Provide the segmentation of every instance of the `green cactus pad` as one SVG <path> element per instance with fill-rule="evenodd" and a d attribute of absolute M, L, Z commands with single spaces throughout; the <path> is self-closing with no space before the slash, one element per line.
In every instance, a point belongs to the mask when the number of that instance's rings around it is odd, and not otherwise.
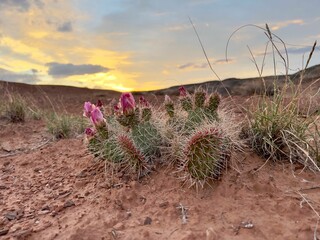
<path fill-rule="evenodd" d="M 162 139 L 161 136 L 156 128 L 152 123 L 148 122 L 144 122 L 137 125 L 132 128 L 132 138 L 137 147 L 139 148 L 144 155 L 149 157 L 151 158 L 155 157 L 159 157 L 160 153 L 159 147 L 161 144 Z"/>
<path fill-rule="evenodd" d="M 192 135 L 187 143 L 184 154 L 185 154 L 185 163 L 184 167 L 187 172 L 191 178 L 197 181 L 204 181 L 208 179 L 213 179 L 219 177 L 223 168 L 226 166 L 226 162 L 228 158 L 229 154 L 227 153 L 227 149 L 224 145 L 224 141 L 222 133 L 219 129 L 215 128 L 211 128 L 203 131 L 199 131 Z"/>
<path fill-rule="evenodd" d="M 194 94 L 195 107 L 198 108 L 202 108 L 204 105 L 206 98 L 206 92 L 202 89 L 198 89 Z"/>
<path fill-rule="evenodd" d="M 184 110 L 188 112 L 192 110 L 193 109 L 193 105 L 192 100 L 190 96 L 184 96 L 186 97 L 181 97 L 180 100 L 181 105 Z"/>
<path fill-rule="evenodd" d="M 138 174 L 138 178 L 141 176 L 144 171 L 148 169 L 147 162 L 144 155 L 136 146 L 133 141 L 130 137 L 126 135 L 120 134 L 117 138 L 117 142 L 119 145 L 120 149 L 119 149 L 123 154 L 123 158 L 122 162 L 127 172 L 131 171 Z"/>

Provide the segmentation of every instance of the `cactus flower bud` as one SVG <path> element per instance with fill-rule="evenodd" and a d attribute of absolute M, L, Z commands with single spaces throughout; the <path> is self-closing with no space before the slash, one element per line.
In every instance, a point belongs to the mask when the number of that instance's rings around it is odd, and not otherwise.
<path fill-rule="evenodd" d="M 106 122 L 105 124 L 105 118 L 104 120 L 103 115 L 102 113 L 98 107 L 94 107 L 94 109 L 92 110 L 90 119 L 93 124 L 96 128 L 99 128 L 105 126 Z"/>
<path fill-rule="evenodd" d="M 95 135 L 96 131 L 94 128 L 86 128 L 85 130 L 85 134 L 89 137 L 93 137 Z"/>
<path fill-rule="evenodd" d="M 83 116 L 90 118 L 91 117 L 91 113 L 95 106 L 95 105 L 90 102 L 85 102 L 84 105 L 84 111 Z"/>
<path fill-rule="evenodd" d="M 125 115 L 129 114 L 134 111 L 135 107 L 135 101 L 133 95 L 130 93 L 122 93 L 120 99 L 121 104 L 124 116 Z"/>
<path fill-rule="evenodd" d="M 150 106 L 149 102 L 142 96 L 141 97 L 140 95 L 139 102 L 140 107 L 145 108 L 149 108 Z"/>
<path fill-rule="evenodd" d="M 180 97 L 185 97 L 189 94 L 188 93 L 185 87 L 184 86 L 180 86 L 179 89 Z"/>

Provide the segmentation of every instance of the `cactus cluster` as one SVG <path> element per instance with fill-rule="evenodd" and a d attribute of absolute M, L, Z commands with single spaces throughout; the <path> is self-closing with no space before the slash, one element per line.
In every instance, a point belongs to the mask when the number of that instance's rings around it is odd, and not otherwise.
<path fill-rule="evenodd" d="M 137 105 L 132 93 L 122 93 L 118 103 L 113 102 L 113 106 L 110 114 L 106 114 L 101 103 L 95 105 L 88 102 L 84 104 L 84 116 L 88 117 L 92 124 L 91 128 L 86 129 L 89 149 L 97 156 L 116 165 L 125 172 L 135 174 L 140 177 L 150 172 L 158 160 L 163 163 L 173 163 L 184 180 L 190 183 L 202 186 L 211 179 L 218 179 L 225 168 L 230 157 L 232 141 L 222 125 L 217 111 L 220 101 L 219 94 L 209 94 L 201 88 L 197 89 L 194 94 L 190 94 L 183 86 L 179 88 L 180 95 L 178 101 L 174 101 L 166 94 L 163 106 L 165 110 L 159 120 L 150 104 L 144 97 L 140 97 Z"/>
<path fill-rule="evenodd" d="M 85 133 L 88 140 L 88 148 L 94 155 L 114 164 L 127 173 L 136 173 L 138 178 L 150 169 L 156 159 L 160 157 L 160 146 L 162 143 L 162 136 L 152 120 L 152 109 L 150 104 L 144 97 L 140 97 L 138 105 L 131 93 L 123 93 L 120 98 L 118 103 L 113 106 L 111 114 L 107 115 L 102 103 L 94 105 L 87 101 L 84 105 L 84 116 L 90 119 L 92 127 L 86 129 Z"/>
<path fill-rule="evenodd" d="M 167 125 L 172 127 L 169 138 L 172 138 L 170 146 L 168 150 L 169 159 L 173 160 L 178 167 L 183 180 L 193 185 L 202 185 L 210 180 L 219 178 L 221 174 L 226 167 L 231 154 L 231 150 L 232 141 L 229 136 L 222 127 L 223 124 L 218 115 L 218 108 L 220 101 L 220 96 L 216 93 L 208 94 L 204 89 L 200 88 L 196 89 L 194 94 L 190 94 L 183 86 L 179 88 L 180 95 L 177 104 L 174 104 L 172 100 L 167 95 L 164 103 L 168 118 Z M 182 112 L 186 113 L 184 117 L 179 116 Z"/>

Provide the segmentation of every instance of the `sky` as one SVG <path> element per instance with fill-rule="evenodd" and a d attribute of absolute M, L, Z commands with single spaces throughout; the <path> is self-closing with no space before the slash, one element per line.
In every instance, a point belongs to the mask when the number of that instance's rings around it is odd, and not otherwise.
<path fill-rule="evenodd" d="M 280 53 L 284 56 L 287 51 L 289 62 L 289 74 L 302 69 L 308 57 L 311 47 L 317 39 L 320 44 L 320 0 L 314 0 L 183 0 L 0 0 L 0 79 L 8 81 L 35 84 L 50 84 L 114 90 L 122 92 L 152 90 L 187 84 L 235 77 L 239 78 L 256 77 L 263 68 L 262 75 L 274 74 L 274 68 L 277 74 L 285 74 L 285 65 L 278 55 L 273 62 L 272 47 L 263 29 L 267 23 L 274 36 L 275 43 Z M 191 19 L 198 33 L 210 63 L 217 76 L 210 69 L 190 20 Z M 320 48 L 317 46 L 309 66 L 320 63 Z M 259 27 L 248 26 L 235 31 L 240 27 L 248 24 L 255 25 Z M 285 43 L 286 51 L 283 45 L 276 37 L 277 36 Z M 232 36 L 227 47 L 229 36 Z"/>

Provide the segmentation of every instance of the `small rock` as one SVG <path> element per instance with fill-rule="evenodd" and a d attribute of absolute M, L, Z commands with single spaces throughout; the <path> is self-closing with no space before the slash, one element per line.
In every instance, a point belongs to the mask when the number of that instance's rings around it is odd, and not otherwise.
<path fill-rule="evenodd" d="M 33 232 L 39 232 L 44 230 L 53 225 L 52 224 L 51 222 L 45 222 L 44 224 L 38 227 L 33 229 Z"/>
<path fill-rule="evenodd" d="M 6 142 L 4 143 L 2 143 L 1 146 L 4 151 L 9 152 L 10 152 L 14 149 L 13 146 Z"/>
<path fill-rule="evenodd" d="M 5 214 L 5 216 L 9 221 L 14 220 L 17 218 L 17 214 L 14 210 L 13 212 L 9 212 Z"/>
<path fill-rule="evenodd" d="M 79 178 L 83 178 L 87 176 L 86 170 L 82 170 L 76 177 Z"/>
<path fill-rule="evenodd" d="M 118 230 L 123 230 L 125 226 L 124 225 L 122 222 L 121 222 L 117 223 L 117 224 L 113 226 L 113 229 Z"/>
<path fill-rule="evenodd" d="M 243 221 L 245 222 L 241 222 L 240 227 L 247 229 L 252 229 L 254 226 L 252 222 L 250 221 Z"/>
<path fill-rule="evenodd" d="M 169 202 L 167 201 L 160 203 L 159 206 L 161 208 L 167 208 L 169 204 Z"/>
<path fill-rule="evenodd" d="M 103 188 L 107 189 L 111 188 L 110 184 L 106 183 L 108 182 L 102 182 L 104 183 L 100 183 L 98 186 L 99 188 Z"/>
<path fill-rule="evenodd" d="M 67 200 L 69 201 L 65 202 L 63 207 L 66 208 L 70 207 L 75 206 L 75 203 L 71 200 Z"/>
<path fill-rule="evenodd" d="M 4 190 L 9 188 L 8 187 L 4 185 L 0 185 L 0 190 Z"/>
<path fill-rule="evenodd" d="M 5 161 L 7 162 L 4 162 L 3 166 L 5 167 L 9 165 L 10 163 L 10 161 Z"/>
<path fill-rule="evenodd" d="M 0 236 L 2 236 L 6 235 L 9 231 L 9 229 L 6 229 L 2 228 L 4 229 L 0 229 Z"/>
<path fill-rule="evenodd" d="M 27 230 L 23 230 L 19 231 L 13 235 L 15 237 L 19 239 L 24 239 L 32 233 L 33 229 L 25 229 Z"/>
<path fill-rule="evenodd" d="M 50 207 L 48 205 L 44 205 L 41 209 L 41 211 L 45 211 L 50 210 Z"/>
<path fill-rule="evenodd" d="M 39 215 L 44 215 L 50 213 L 50 210 L 41 210 L 43 211 L 39 211 L 38 214 Z"/>
<path fill-rule="evenodd" d="M 17 220 L 21 219 L 24 215 L 24 211 L 23 210 L 19 210 L 16 212 L 17 216 Z"/>
<path fill-rule="evenodd" d="M 144 225 L 151 225 L 152 221 L 153 220 L 149 217 L 145 217 L 147 218 L 144 220 Z"/>

